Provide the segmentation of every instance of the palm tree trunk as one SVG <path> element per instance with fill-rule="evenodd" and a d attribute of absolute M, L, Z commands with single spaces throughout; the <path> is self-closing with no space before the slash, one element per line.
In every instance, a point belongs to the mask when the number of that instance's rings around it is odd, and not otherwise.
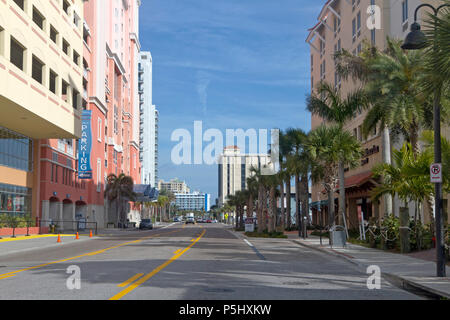
<path fill-rule="evenodd" d="M 303 175 L 301 179 L 302 193 L 302 222 L 302 227 L 303 225 L 302 232 L 304 237 L 307 237 L 307 230 L 306 226 L 307 218 L 309 219 L 309 196 L 308 181 L 308 177 L 307 175 Z"/>
<path fill-rule="evenodd" d="M 385 125 L 383 129 L 382 140 L 382 147 L 383 153 L 382 151 L 383 162 L 387 164 L 391 164 L 391 152 L 390 133 L 389 128 Z M 387 194 L 383 196 L 384 206 L 385 211 L 383 216 L 387 216 L 393 213 L 393 200 L 391 194 Z"/>
<path fill-rule="evenodd" d="M 296 224 L 299 232 L 299 236 L 301 236 L 301 226 L 300 207 L 300 178 L 298 174 L 296 174 L 295 177 L 295 200 L 296 206 L 295 210 L 296 214 Z"/>
<path fill-rule="evenodd" d="M 346 232 L 347 238 L 349 238 L 348 230 L 346 220 L 346 206 L 345 185 L 345 171 L 344 164 L 341 160 L 339 163 L 339 214 L 338 212 L 339 220 L 339 225 L 343 224 Z"/>
<path fill-rule="evenodd" d="M 257 218 L 257 225 L 258 233 L 264 232 L 263 231 L 263 204 L 264 198 L 263 191 L 263 187 L 264 186 L 260 185 L 258 191 L 258 199 Z"/>
<path fill-rule="evenodd" d="M 269 233 L 274 231 L 273 229 L 274 211 L 273 213 L 274 206 L 273 202 L 275 201 L 275 187 L 271 186 L 270 188 L 269 195 L 269 206 L 268 211 L 269 215 L 268 220 L 268 231 Z"/>
<path fill-rule="evenodd" d="M 334 193 L 333 188 L 329 188 L 328 195 L 328 207 L 329 219 L 328 223 L 329 227 L 331 227 L 335 225 L 335 214 L 334 197 Z"/>
<path fill-rule="evenodd" d="M 286 220 L 287 228 L 290 228 L 291 226 L 291 181 L 290 176 L 286 181 L 286 210 L 287 218 Z"/>
<path fill-rule="evenodd" d="M 285 204 L 284 187 L 284 181 L 282 180 L 280 184 L 280 211 L 281 215 L 280 224 L 281 229 L 284 230 L 285 226 L 285 212 L 286 212 L 285 208 Z"/>

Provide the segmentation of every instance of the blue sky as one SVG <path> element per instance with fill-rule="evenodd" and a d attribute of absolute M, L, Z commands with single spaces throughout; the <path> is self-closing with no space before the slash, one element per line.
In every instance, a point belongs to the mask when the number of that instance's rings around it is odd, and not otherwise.
<path fill-rule="evenodd" d="M 186 181 L 192 189 L 212 194 L 211 200 L 213 204 L 218 192 L 218 165 L 174 165 L 171 160 L 171 150 L 177 143 L 170 140 L 172 132 L 181 127 L 193 133 L 194 120 L 203 121 L 203 129 L 216 128 L 225 133 L 225 129 L 263 129 L 297 127 L 310 130 L 310 116 L 305 110 L 305 97 L 310 89 L 310 61 L 309 47 L 305 42 L 308 28 L 313 26 L 324 1 L 306 0 L 143 0 L 140 13 L 140 38 L 142 49 L 151 51 L 153 59 L 153 103 L 157 105 L 160 114 L 159 133 L 159 176 L 165 180 L 176 177 Z"/>

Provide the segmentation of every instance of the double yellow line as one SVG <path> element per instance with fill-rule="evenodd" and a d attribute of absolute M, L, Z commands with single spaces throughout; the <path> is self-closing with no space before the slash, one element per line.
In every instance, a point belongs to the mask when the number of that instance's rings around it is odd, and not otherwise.
<path fill-rule="evenodd" d="M 206 231 L 207 230 L 203 230 L 203 231 L 195 240 L 194 238 L 192 242 L 189 246 L 184 249 L 180 251 L 179 250 L 175 251 L 174 256 L 165 262 L 143 277 L 141 278 L 142 274 L 137 274 L 123 283 L 118 286 L 120 287 L 125 286 L 130 283 L 132 284 L 117 294 L 110 298 L 109 300 L 119 300 L 124 296 L 137 288 L 149 279 L 165 268 L 180 257 L 191 248 L 202 238 Z M 140 279 L 133 283 L 130 282 L 136 281 L 136 279 Z"/>

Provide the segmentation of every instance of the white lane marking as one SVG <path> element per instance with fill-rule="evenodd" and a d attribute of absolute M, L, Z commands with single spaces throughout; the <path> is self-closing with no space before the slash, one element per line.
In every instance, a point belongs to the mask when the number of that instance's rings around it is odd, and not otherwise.
<path fill-rule="evenodd" d="M 250 247 L 254 247 L 253 244 L 252 244 L 248 241 L 249 240 L 243 239 Z"/>
<path fill-rule="evenodd" d="M 177 223 L 173 223 L 171 224 L 161 228 L 162 229 L 168 228 L 169 227 Z"/>

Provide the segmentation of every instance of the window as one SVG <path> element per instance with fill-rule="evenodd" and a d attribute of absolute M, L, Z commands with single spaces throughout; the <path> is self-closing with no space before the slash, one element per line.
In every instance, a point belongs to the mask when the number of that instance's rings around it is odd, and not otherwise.
<path fill-rule="evenodd" d="M 102 119 L 100 118 L 98 118 L 98 141 L 101 142 L 102 140 Z"/>
<path fill-rule="evenodd" d="M 66 81 L 62 80 L 61 92 L 62 96 L 62 100 L 63 100 L 67 103 L 69 102 L 68 95 L 69 88 L 69 84 Z"/>
<path fill-rule="evenodd" d="M 79 22 L 80 24 L 81 19 L 78 15 L 78 14 L 74 12 L 73 19 L 73 23 L 74 21 L 75 26 L 79 27 Z"/>
<path fill-rule="evenodd" d="M 64 39 L 63 40 L 63 45 L 62 43 L 63 52 L 67 55 L 69 55 L 69 47 L 70 47 L 68 42 Z"/>
<path fill-rule="evenodd" d="M 33 55 L 32 58 L 32 78 L 38 82 L 42 84 L 43 84 L 43 71 L 44 65 L 37 57 Z"/>
<path fill-rule="evenodd" d="M 73 62 L 77 65 L 79 65 L 80 56 L 74 49 L 73 51 Z"/>
<path fill-rule="evenodd" d="M 355 42 L 356 36 L 356 19 L 353 19 L 352 22 L 352 41 Z"/>
<path fill-rule="evenodd" d="M 5 52 L 4 54 L 4 30 L 0 25 L 0 55 L 4 56 Z"/>
<path fill-rule="evenodd" d="M 66 14 L 69 15 L 69 13 L 70 3 L 68 1 L 64 0 L 63 1 L 63 9 Z"/>
<path fill-rule="evenodd" d="M 50 38 L 55 44 L 57 43 L 58 33 L 56 29 L 51 25 L 50 26 Z"/>
<path fill-rule="evenodd" d="M 24 58 L 25 48 L 18 42 L 12 37 L 11 36 L 10 49 L 10 59 L 11 63 L 15 65 L 15 66 L 23 71 L 24 71 Z"/>
<path fill-rule="evenodd" d="M 38 25 L 40 29 L 44 30 L 44 21 L 45 19 L 41 13 L 33 6 L 33 14 L 32 18 L 34 22 Z"/>
<path fill-rule="evenodd" d="M 14 1 L 17 5 L 18 6 L 23 10 L 24 10 L 24 0 L 14 0 Z"/>
<path fill-rule="evenodd" d="M 76 109 L 78 108 L 79 92 L 74 88 L 73 87 L 72 94 L 72 106 L 75 110 Z"/>
<path fill-rule="evenodd" d="M 404 0 L 402 3 L 402 23 L 405 23 L 408 19 L 408 0 Z"/>
<path fill-rule="evenodd" d="M 55 94 L 56 94 L 56 88 L 57 74 L 51 70 L 50 69 L 49 76 L 49 90 Z"/>
<path fill-rule="evenodd" d="M 357 36 L 359 37 L 360 36 L 361 28 L 361 12 L 358 12 L 357 17 L 357 34 L 358 32 Z"/>
<path fill-rule="evenodd" d="M 0 165 L 9 167 L 24 171 L 32 171 L 32 157 L 33 145 L 31 140 L 24 136 L 14 132 L 5 128 L 0 127 Z"/>

